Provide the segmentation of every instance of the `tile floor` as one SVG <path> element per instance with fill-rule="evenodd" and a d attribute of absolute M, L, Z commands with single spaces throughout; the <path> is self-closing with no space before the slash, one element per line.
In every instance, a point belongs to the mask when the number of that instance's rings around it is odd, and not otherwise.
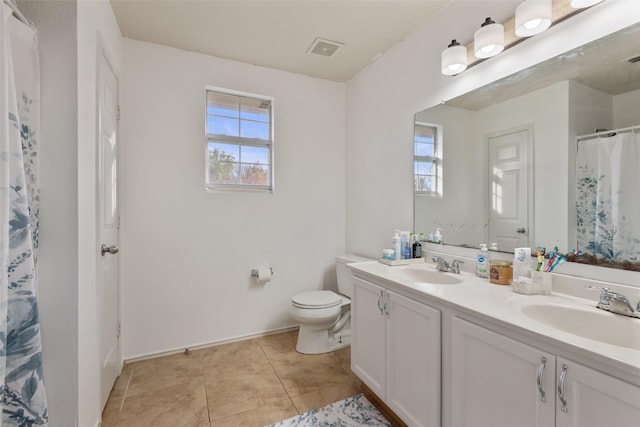
<path fill-rule="evenodd" d="M 218 427 L 261 427 L 360 393 L 360 382 L 350 371 L 350 347 L 320 355 L 301 355 L 294 350 L 298 330 L 192 351 L 189 355 L 178 354 L 126 364 L 116 382 L 103 413 L 102 427 Z"/>

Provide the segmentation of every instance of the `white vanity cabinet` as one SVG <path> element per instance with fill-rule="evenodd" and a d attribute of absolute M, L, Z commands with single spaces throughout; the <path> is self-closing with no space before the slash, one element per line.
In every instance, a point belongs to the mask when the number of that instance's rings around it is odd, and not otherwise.
<path fill-rule="evenodd" d="M 485 427 L 489 426 L 502 427 L 512 426 L 525 427 L 549 427 L 555 424 L 555 355 L 537 349 L 456 317 L 452 321 L 451 418 L 453 427 Z"/>
<path fill-rule="evenodd" d="M 577 363 L 538 349 L 454 316 L 452 320 L 451 417 L 453 427 L 493 426 L 572 427 L 637 426 L 640 419 L 640 388 Z"/>
<path fill-rule="evenodd" d="M 557 370 L 556 427 L 600 427 L 604 426 L 633 427 L 640 425 L 640 388 L 580 364 L 558 357 L 557 362 Z"/>
<path fill-rule="evenodd" d="M 351 366 L 354 373 L 405 422 L 411 426 L 440 427 L 440 372 L 441 336 L 440 311 L 405 297 L 357 277 L 353 277 L 352 321 Z"/>

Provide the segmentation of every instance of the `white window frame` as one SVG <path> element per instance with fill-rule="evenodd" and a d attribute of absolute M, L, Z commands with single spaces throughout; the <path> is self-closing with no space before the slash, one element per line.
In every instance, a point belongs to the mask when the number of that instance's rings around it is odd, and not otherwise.
<path fill-rule="evenodd" d="M 273 193 L 275 186 L 274 171 L 275 173 L 274 160 L 274 129 L 275 125 L 274 110 L 274 97 L 261 95 L 218 87 L 206 85 L 205 88 L 205 110 L 204 114 L 205 124 L 205 142 L 204 146 L 205 152 L 205 167 L 204 171 L 205 191 L 210 192 L 249 191 L 266 192 Z M 269 141 L 252 138 L 235 137 L 224 135 L 208 134 L 208 92 L 215 92 L 227 95 L 256 99 L 270 102 L 270 106 Z M 212 183 L 208 181 L 209 173 L 208 171 L 210 163 L 209 156 L 209 144 L 212 140 L 234 144 L 256 146 L 269 148 L 270 154 L 269 176 L 270 180 L 269 185 L 235 184 L 228 184 Z"/>
<path fill-rule="evenodd" d="M 443 198 L 443 126 L 436 124 L 416 121 L 414 127 L 414 141 L 413 145 L 414 151 L 413 161 L 414 179 L 414 192 L 416 196 L 424 197 Z M 435 176 L 436 185 L 434 191 L 416 191 L 415 186 L 415 161 L 426 162 L 432 162 L 435 167 Z M 434 156 L 420 156 L 416 155 L 416 130 L 418 126 L 423 127 L 429 127 L 434 128 L 435 137 L 434 140 Z"/>

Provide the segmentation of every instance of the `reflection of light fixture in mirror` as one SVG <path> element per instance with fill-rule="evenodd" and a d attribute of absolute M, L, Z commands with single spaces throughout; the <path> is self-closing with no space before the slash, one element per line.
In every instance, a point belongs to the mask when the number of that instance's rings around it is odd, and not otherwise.
<path fill-rule="evenodd" d="M 462 46 L 454 39 L 442 53 L 441 58 L 442 74 L 447 75 L 456 75 L 467 69 L 467 50 L 465 46 Z"/>
<path fill-rule="evenodd" d="M 504 28 L 502 24 L 497 24 L 490 18 L 486 18 L 480 29 L 475 32 L 474 39 L 474 44 L 475 56 L 479 58 L 488 58 L 496 55 L 503 51 L 504 47 Z"/>
<path fill-rule="evenodd" d="M 570 4 L 572 8 L 577 9 L 586 8 L 594 5 L 603 1 L 604 0 L 571 0 Z"/>
<path fill-rule="evenodd" d="M 550 27 L 552 15 L 552 0 L 524 0 L 517 8 L 515 12 L 515 33 L 521 37 L 529 37 L 541 33 Z"/>

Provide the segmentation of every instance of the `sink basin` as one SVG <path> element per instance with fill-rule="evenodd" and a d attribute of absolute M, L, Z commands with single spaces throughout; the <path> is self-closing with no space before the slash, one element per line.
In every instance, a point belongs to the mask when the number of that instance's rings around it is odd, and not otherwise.
<path fill-rule="evenodd" d="M 426 265 L 422 264 L 420 265 L 398 266 L 390 267 L 390 274 L 399 278 L 415 282 L 441 285 L 458 284 L 463 282 L 456 274 L 437 271 L 433 265 Z"/>
<path fill-rule="evenodd" d="M 640 350 L 640 319 L 633 318 L 611 313 L 595 308 L 583 307 L 554 303 L 542 304 L 525 305 L 521 307 L 522 313 L 531 319 L 566 332 L 586 338 L 618 346 L 636 350 Z"/>

